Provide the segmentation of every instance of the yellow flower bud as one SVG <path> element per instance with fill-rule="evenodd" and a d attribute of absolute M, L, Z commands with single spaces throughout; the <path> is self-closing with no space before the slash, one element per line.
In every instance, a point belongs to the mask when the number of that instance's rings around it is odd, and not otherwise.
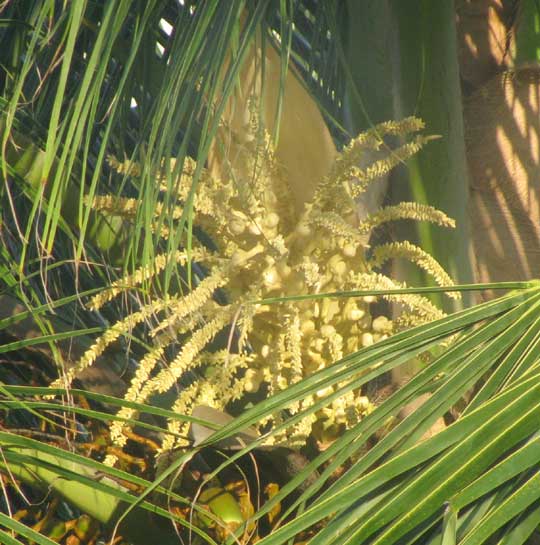
<path fill-rule="evenodd" d="M 275 265 L 278 272 L 282 278 L 286 278 L 289 277 L 292 271 L 291 267 L 287 265 L 286 261 L 281 261 Z"/>
<path fill-rule="evenodd" d="M 321 327 L 320 331 L 322 336 L 328 339 L 334 336 L 336 333 L 335 327 L 329 324 L 326 324 Z"/>
<path fill-rule="evenodd" d="M 374 344 L 374 339 L 372 334 L 370 333 L 363 333 L 361 337 L 361 343 L 363 347 L 365 347 L 370 346 Z"/>
<path fill-rule="evenodd" d="M 263 225 L 268 228 L 271 229 L 276 228 L 279 223 L 279 217 L 277 213 L 271 212 L 264 218 Z"/>
<path fill-rule="evenodd" d="M 258 391 L 263 380 L 263 374 L 261 370 L 255 369 L 247 369 L 245 376 L 245 390 L 250 393 L 254 393 Z"/>
<path fill-rule="evenodd" d="M 325 397 L 333 393 L 333 388 L 330 386 L 327 387 L 317 391 L 316 393 L 316 397 L 320 399 L 321 398 Z"/>
<path fill-rule="evenodd" d="M 357 249 L 356 245 L 350 243 L 344 245 L 342 251 L 343 255 L 350 258 L 355 257 Z"/>
<path fill-rule="evenodd" d="M 307 237 L 311 235 L 312 235 L 312 231 L 308 224 L 304 223 L 299 223 L 296 228 L 296 232 L 299 236 L 303 237 Z"/>
<path fill-rule="evenodd" d="M 315 324 L 312 320 L 308 319 L 301 321 L 301 325 L 300 328 L 303 335 L 308 335 L 313 332 L 315 331 Z"/>
<path fill-rule="evenodd" d="M 344 423 L 346 419 L 346 416 L 345 411 L 343 407 L 340 407 L 334 410 L 334 418 L 337 423 Z"/>
<path fill-rule="evenodd" d="M 327 265 L 332 273 L 338 276 L 342 276 L 347 272 L 348 268 L 347 264 L 343 260 L 342 256 L 339 254 L 334 254 L 328 261 Z"/>
<path fill-rule="evenodd" d="M 356 322 L 357 327 L 361 330 L 366 330 L 371 328 L 371 318 L 369 314 L 367 314 L 362 318 Z"/>
<path fill-rule="evenodd" d="M 380 333 L 386 333 L 392 329 L 392 324 L 390 320 L 386 317 L 381 315 L 373 319 L 372 323 L 372 327 L 375 332 Z"/>
<path fill-rule="evenodd" d="M 345 317 L 349 320 L 352 321 L 357 321 L 362 319 L 365 315 L 365 311 L 357 308 L 351 308 Z"/>
<path fill-rule="evenodd" d="M 347 264 L 343 261 L 339 261 L 332 267 L 332 271 L 338 278 L 342 277 L 348 272 L 349 268 Z"/>
<path fill-rule="evenodd" d="M 264 251 L 263 245 L 259 243 L 254 246 L 249 250 L 245 251 L 240 249 L 236 250 L 231 257 L 231 265 L 234 267 L 238 267 L 242 265 L 249 260 L 260 253 Z"/>
<path fill-rule="evenodd" d="M 248 230 L 251 234 L 258 236 L 262 235 L 262 230 L 258 222 L 254 221 L 253 221 L 249 223 Z"/>
<path fill-rule="evenodd" d="M 349 354 L 350 353 L 357 351 L 359 347 L 358 345 L 358 341 L 356 337 L 349 337 L 346 342 L 346 350 Z"/>
<path fill-rule="evenodd" d="M 279 289 L 281 286 L 281 278 L 277 271 L 275 267 L 266 270 L 263 274 L 263 281 L 265 286 L 269 289 Z"/>
<path fill-rule="evenodd" d="M 365 412 L 370 408 L 371 404 L 371 403 L 368 397 L 364 396 L 360 396 L 357 400 L 357 408 L 361 413 Z"/>
<path fill-rule="evenodd" d="M 324 339 L 320 338 L 316 338 L 311 341 L 310 346 L 312 349 L 319 353 L 323 350 L 325 343 Z"/>
<path fill-rule="evenodd" d="M 245 231 L 246 225 L 245 221 L 244 221 L 239 218 L 234 218 L 230 220 L 228 224 L 228 228 L 232 235 L 236 236 L 240 235 Z"/>

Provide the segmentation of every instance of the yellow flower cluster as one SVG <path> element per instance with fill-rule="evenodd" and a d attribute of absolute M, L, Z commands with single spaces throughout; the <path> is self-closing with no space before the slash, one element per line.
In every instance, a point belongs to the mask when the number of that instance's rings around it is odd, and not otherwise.
<path fill-rule="evenodd" d="M 372 182 L 417 151 L 431 138 L 419 135 L 389 153 L 361 169 L 358 165 L 365 150 L 381 150 L 385 134 L 405 136 L 424 127 L 416 118 L 378 125 L 349 144 L 327 177 L 321 181 L 313 199 L 298 216 L 291 200 L 285 174 L 276 162 L 269 138 L 253 119 L 250 137 L 243 138 L 242 161 L 236 161 L 229 177 L 219 180 L 203 169 L 193 201 L 195 222 L 210 236 L 215 247 L 212 253 L 196 240 L 190 257 L 209 271 L 205 278 L 194 278 L 191 292 L 144 304 L 137 313 L 111 326 L 81 360 L 81 366 L 90 365 L 109 343 L 145 318 L 156 321 L 148 336 L 154 346 L 141 361 L 126 398 L 130 401 L 145 402 L 153 395 L 178 386 L 179 393 L 173 409 L 187 415 L 194 405 L 203 404 L 222 409 L 229 403 L 248 394 L 263 397 L 273 394 L 351 353 L 388 336 L 395 326 L 387 317 L 370 315 L 371 296 L 362 299 L 328 298 L 270 305 L 250 303 L 272 297 L 365 289 L 380 289 L 402 287 L 376 271 L 387 258 L 398 256 L 408 258 L 430 272 L 438 282 L 451 286 L 449 277 L 432 258 L 410 243 L 390 244 L 374 249 L 369 260 L 364 253 L 370 230 L 387 221 L 407 218 L 454 226 L 450 218 L 430 207 L 409 203 L 388 207 L 357 222 L 355 198 Z M 351 426 L 371 410 L 371 402 L 358 390 L 333 401 L 327 408 L 285 432 L 279 439 L 290 443 L 301 442 L 312 432 L 320 442 L 331 440 L 344 426 Z M 168 256 L 158 256 L 154 265 L 118 281 L 93 299 L 89 307 L 95 310 L 125 290 L 134 288 L 162 270 Z M 407 313 L 406 322 L 428 320 L 442 313 L 422 296 L 387 296 L 390 301 L 399 301 Z M 179 206 L 167 227 L 172 229 L 189 194 L 196 163 L 187 158 L 176 181 L 172 180 Z M 94 207 L 104 213 L 133 214 L 133 202 L 106 196 L 94 199 Z M 333 393 L 331 387 L 289 408 L 294 413 Z M 116 421 L 111 430 L 113 439 L 122 446 L 125 422 Z M 226 347 L 209 354 L 208 344 L 225 331 Z M 165 361 L 166 347 L 180 339 L 182 344 L 172 361 Z M 159 184 L 164 191 L 171 185 L 171 173 L 180 166 L 173 162 Z M 127 175 L 137 172 L 136 166 L 121 164 L 113 158 L 109 162 Z M 219 288 L 225 291 L 227 303 L 217 303 L 214 292 Z M 169 258 L 185 266 L 187 253 L 179 252 Z M 132 409 L 123 409 L 118 416 L 129 419 L 135 416 Z M 186 432 L 175 422 L 170 423 L 170 432 Z M 162 445 L 163 450 L 174 446 L 173 434 Z"/>

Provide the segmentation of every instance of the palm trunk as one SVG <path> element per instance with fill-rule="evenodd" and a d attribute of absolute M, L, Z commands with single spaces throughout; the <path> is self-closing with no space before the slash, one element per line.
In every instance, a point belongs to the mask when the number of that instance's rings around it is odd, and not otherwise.
<path fill-rule="evenodd" d="M 430 204 L 445 212 L 456 220 L 457 228 L 452 231 L 444 230 L 432 225 L 417 223 L 417 231 L 421 246 L 438 260 L 457 282 L 466 283 L 472 281 L 472 270 L 469 249 L 468 202 L 469 188 L 465 146 L 455 24 L 455 10 L 453 2 L 433 2 L 417 0 L 406 3 L 392 0 L 391 5 L 395 20 L 399 49 L 396 106 L 398 117 L 414 114 L 425 120 L 428 132 L 441 136 L 440 140 L 434 142 L 421 153 L 410 160 L 408 166 L 409 189 L 414 201 Z M 445 302 L 445 306 L 449 311 L 453 308 Z"/>

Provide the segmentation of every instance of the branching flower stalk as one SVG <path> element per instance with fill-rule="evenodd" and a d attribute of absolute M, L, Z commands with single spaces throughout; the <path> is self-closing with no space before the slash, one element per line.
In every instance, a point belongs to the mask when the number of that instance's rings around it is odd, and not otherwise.
<path fill-rule="evenodd" d="M 382 316 L 371 317 L 370 304 L 374 298 L 306 300 L 275 305 L 253 305 L 248 302 L 272 297 L 337 291 L 404 287 L 380 273 L 380 266 L 390 258 L 405 257 L 429 272 L 440 285 L 451 285 L 451 280 L 433 258 L 411 243 L 390 243 L 375 248 L 366 256 L 366 241 L 371 230 L 388 221 L 411 218 L 453 228 L 453 220 L 431 207 L 408 202 L 386 207 L 365 218 L 357 218 L 355 201 L 370 184 L 419 150 L 431 137 L 418 135 L 380 159 L 384 135 L 408 136 L 424 128 L 422 122 L 416 118 L 384 123 L 354 139 L 337 160 L 329 175 L 319 183 L 315 196 L 298 215 L 291 200 L 286 174 L 275 159 L 270 139 L 258 124 L 254 107 L 249 137 L 243 139 L 242 157 L 227 177 L 217 179 L 204 170 L 193 202 L 196 224 L 211 237 L 215 249 L 211 251 L 195 239 L 190 258 L 207 272 L 206 277 L 194 278 L 192 292 L 147 301 L 135 312 L 112 325 L 83 356 L 78 367 L 66 379 L 71 380 L 77 370 L 92 364 L 119 335 L 127 335 L 136 322 L 151 321 L 147 342 L 153 346 L 141 360 L 125 399 L 143 403 L 156 394 L 177 387 L 179 392 L 172 409 L 187 415 L 195 405 L 202 404 L 221 409 L 249 394 L 264 397 L 280 391 L 350 353 L 388 336 L 398 324 L 418 323 L 440 317 L 443 313 L 426 299 L 417 295 L 387 296 L 388 301 L 399 302 L 405 314 L 394 323 Z M 372 409 L 370 401 L 358 390 L 336 400 L 325 410 L 306 418 L 275 440 L 291 445 L 303 443 L 310 433 L 320 441 L 329 441 L 344 427 L 353 425 Z M 182 250 L 173 255 L 158 255 L 152 267 L 143 268 L 108 287 L 90 301 L 89 308 L 96 310 L 128 290 L 133 290 L 159 273 L 170 259 L 185 267 L 188 255 Z M 197 164 L 189 157 L 184 163 L 179 180 L 173 181 L 177 202 L 168 224 L 162 220 L 160 235 L 166 237 L 182 213 Z M 130 221 L 138 211 L 136 201 L 107 195 L 95 197 L 92 206 L 103 214 L 119 215 Z M 126 423 L 117 421 L 110 427 L 113 440 L 119 447 L 125 444 Z M 293 413 L 304 409 L 331 392 L 320 392 L 288 409 Z M 137 176 L 139 167 L 122 164 L 112 157 L 109 163 L 123 174 Z M 374 149 L 379 159 L 362 169 L 357 165 Z M 230 341 L 212 353 L 209 346 L 219 334 Z M 172 434 L 163 440 L 162 450 L 176 446 Z M 170 432 L 186 433 L 178 422 L 169 422 Z M 135 418 L 134 410 L 123 408 L 118 415 L 124 418 Z M 166 355 L 180 338 L 181 344 L 170 362 Z M 216 300 L 217 289 L 224 291 L 226 302 Z M 167 190 L 167 175 L 158 181 L 162 190 Z M 174 171 L 175 163 L 163 166 L 164 171 Z M 156 227 L 161 208 L 156 208 Z"/>

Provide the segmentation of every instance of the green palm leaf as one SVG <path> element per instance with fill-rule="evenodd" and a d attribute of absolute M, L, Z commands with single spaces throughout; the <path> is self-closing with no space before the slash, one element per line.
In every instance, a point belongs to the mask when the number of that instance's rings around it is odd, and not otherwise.
<path fill-rule="evenodd" d="M 536 500 L 534 482 L 527 479 L 522 483 L 515 478 L 538 464 L 538 454 L 531 444 L 523 452 L 514 448 L 534 435 L 537 429 L 540 406 L 537 401 L 539 385 L 538 358 L 520 378 L 499 387 L 488 396 L 481 388 L 478 395 L 485 398 L 448 428 L 429 440 L 418 441 L 435 420 L 443 415 L 465 394 L 479 384 L 489 371 L 500 369 L 522 337 L 539 333 L 537 320 L 539 292 L 534 288 L 525 292 L 510 294 L 496 301 L 484 304 L 401 334 L 351 356 L 247 412 L 211 438 L 216 442 L 272 412 L 285 409 L 288 404 L 329 385 L 351 380 L 344 390 L 363 381 L 353 377 L 376 360 L 380 372 L 416 354 L 447 336 L 460 333 L 438 358 L 392 397 L 386 400 L 358 426 L 339 439 L 263 508 L 257 516 L 271 508 L 317 467 L 334 456 L 342 463 L 353 457 L 355 461 L 351 469 L 315 499 L 307 510 L 263 539 L 261 543 L 282 543 L 324 520 L 324 527 L 311 542 L 328 544 L 339 536 L 340 543 L 396 543 L 406 535 L 430 528 L 438 533 L 447 501 L 458 511 L 458 529 L 470 510 L 487 494 L 495 493 L 498 486 L 512 479 L 512 489 L 494 515 L 485 515 L 469 528 L 464 537 L 490 535 L 510 520 L 522 515 Z M 360 454 L 362 445 L 387 418 L 431 386 L 434 394 L 429 400 L 365 454 Z M 327 475 L 323 471 L 319 480 L 303 493 L 297 504 L 322 488 Z M 507 370 L 506 377 L 511 376 L 519 363 Z"/>

